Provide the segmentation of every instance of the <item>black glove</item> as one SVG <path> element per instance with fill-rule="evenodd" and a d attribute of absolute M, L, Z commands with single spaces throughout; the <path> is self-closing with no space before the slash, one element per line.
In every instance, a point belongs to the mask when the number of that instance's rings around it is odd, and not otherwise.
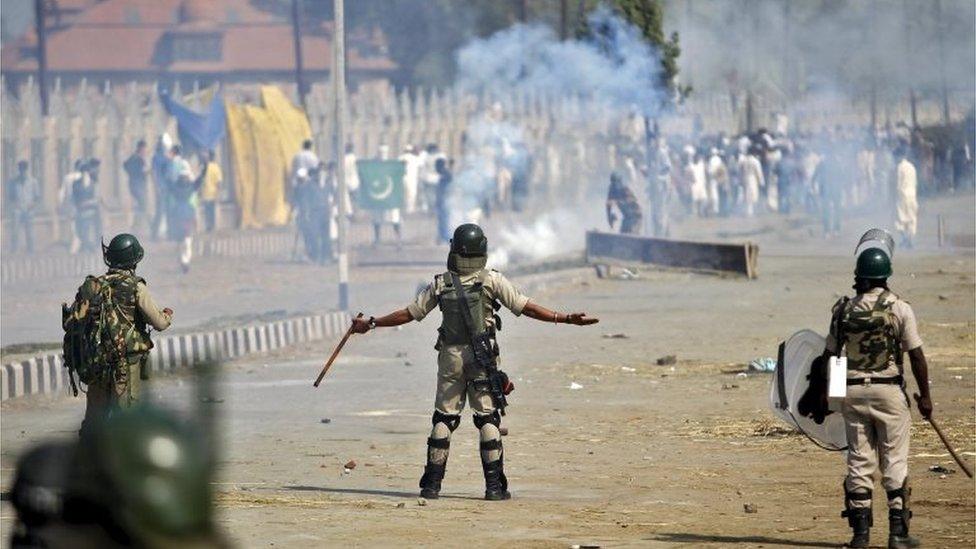
<path fill-rule="evenodd" d="M 798 402 L 798 410 L 802 416 L 811 418 L 818 424 L 822 424 L 827 416 L 833 413 L 829 408 L 827 397 L 827 378 L 826 357 L 822 355 L 813 361 L 810 372 L 807 378 L 810 382 L 808 387 Z"/>

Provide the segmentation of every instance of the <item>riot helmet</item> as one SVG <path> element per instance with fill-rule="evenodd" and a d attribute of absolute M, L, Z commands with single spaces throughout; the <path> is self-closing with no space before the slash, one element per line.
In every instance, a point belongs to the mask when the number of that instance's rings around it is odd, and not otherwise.
<path fill-rule="evenodd" d="M 459 225 L 455 230 L 451 242 L 451 253 L 457 253 L 465 257 L 487 256 L 487 240 L 481 227 L 476 224 L 470 223 Z"/>
<path fill-rule="evenodd" d="M 877 280 L 881 280 L 886 279 L 892 275 L 892 269 L 890 257 L 883 249 L 876 247 L 872 247 L 866 249 L 859 254 L 856 261 L 855 278 Z"/>
<path fill-rule="evenodd" d="M 134 546 L 155 547 L 177 546 L 189 539 L 206 538 L 214 534 L 211 454 L 202 433 L 169 411 L 147 405 L 139 405 L 116 413 L 98 423 L 91 433 L 82 440 L 71 482 L 69 514 L 95 521 L 118 537 L 128 538 Z M 102 509 L 100 516 L 88 516 L 86 509 Z"/>
<path fill-rule="evenodd" d="M 127 233 L 122 233 L 115 236 L 106 247 L 103 241 L 102 247 L 103 251 L 103 259 L 108 267 L 123 269 L 134 269 L 139 261 L 144 257 L 144 250 L 138 240 L 134 235 Z"/>
<path fill-rule="evenodd" d="M 448 270 L 463 275 L 474 273 L 484 268 L 487 262 L 487 240 L 482 229 L 477 224 L 467 223 L 457 227 L 450 242 L 450 251 L 448 259 Z"/>

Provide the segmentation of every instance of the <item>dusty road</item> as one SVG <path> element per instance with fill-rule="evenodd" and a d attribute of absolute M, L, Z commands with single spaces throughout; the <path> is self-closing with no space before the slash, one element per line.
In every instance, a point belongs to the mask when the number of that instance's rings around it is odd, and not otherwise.
<path fill-rule="evenodd" d="M 222 527 L 243 547 L 466 545 L 476 531 L 480 546 L 567 547 L 571 545 L 691 547 L 836 546 L 847 539 L 846 523 L 840 518 L 843 466 L 840 456 L 818 450 L 800 436 L 783 432 L 767 410 L 769 376 L 729 374 L 756 356 L 773 356 L 778 341 L 801 327 L 824 331 L 835 294 L 849 288 L 850 257 L 764 257 L 762 279 L 751 282 L 690 274 L 646 273 L 636 281 L 598 280 L 588 271 L 573 271 L 535 298 L 552 306 L 585 310 L 604 319 L 592 329 L 557 326 L 507 316 L 501 339 L 505 364 L 518 386 L 507 418 L 506 463 L 515 499 L 500 503 L 481 502 L 482 482 L 474 430 L 467 415 L 454 437 L 443 499 L 419 507 L 416 496 L 433 393 L 435 315 L 425 323 L 355 338 L 320 390 L 310 387 L 326 344 L 226 365 L 216 409 L 222 414 L 222 469 L 217 483 Z M 915 305 L 931 363 L 936 413 L 972 462 L 974 448 L 974 257 L 915 255 L 898 260 L 892 287 Z M 943 479 L 927 470 L 934 463 L 956 469 L 932 433 L 916 420 L 911 462 L 916 517 L 912 527 L 930 547 L 973 547 L 974 484 L 958 472 Z M 15 402 L 3 407 L 2 458 L 4 489 L 9 487 L 13 459 L 28 443 L 50 436 L 69 436 L 80 419 L 81 401 Z M 154 383 L 154 398 L 185 408 L 191 383 L 174 377 Z M 407 287 L 420 273 L 400 272 L 389 284 Z M 676 353 L 675 367 L 655 365 L 655 358 Z M 877 540 L 885 540 L 886 522 L 877 510 Z M 5 503 L 2 525 L 9 528 L 11 511 Z M 359 465 L 346 475 L 342 465 L 351 459 Z M 625 333 L 626 339 L 603 338 L 612 333 Z"/>
<path fill-rule="evenodd" d="M 374 546 L 466 546 L 476 534 L 479 546 L 567 547 L 572 545 L 690 547 L 839 546 L 849 535 L 841 517 L 843 464 L 839 455 L 818 450 L 801 436 L 783 429 L 768 410 L 769 375 L 736 375 L 754 357 L 774 356 L 778 342 L 802 327 L 824 332 L 832 302 L 850 287 L 853 242 L 877 218 L 848 223 L 843 239 L 819 239 L 815 219 L 794 217 L 747 220 L 709 220 L 677 226 L 677 237 L 758 241 L 761 247 L 760 279 L 751 281 L 681 273 L 643 272 L 638 280 L 600 280 L 588 270 L 561 272 L 532 297 L 556 308 L 584 310 L 603 321 L 592 328 L 557 326 L 504 315 L 503 363 L 518 385 L 507 417 L 506 466 L 515 498 L 511 502 L 484 503 L 476 433 L 467 414 L 454 436 L 443 499 L 417 505 L 417 481 L 422 470 L 434 389 L 436 312 L 426 322 L 355 338 L 320 389 L 310 387 L 331 342 L 225 364 L 214 404 L 196 403 L 187 377 L 160 378 L 151 383 L 151 398 L 192 413 L 198 406 L 210 406 L 220 415 L 221 469 L 216 483 L 222 528 L 242 547 Z M 918 250 L 897 252 L 892 288 L 915 306 L 931 367 L 936 414 L 967 459 L 974 461 L 974 382 L 976 378 L 976 278 L 972 242 L 973 195 L 924 202 Z M 186 278 L 151 256 L 146 270 L 159 301 L 177 310 L 178 329 L 236 323 L 330 307 L 335 301 L 334 269 L 287 263 L 212 259 L 200 261 Z M 958 471 L 943 478 L 927 469 L 937 464 L 958 470 L 926 424 L 916 420 L 911 455 L 916 532 L 929 547 L 974 547 L 974 484 Z M 82 416 L 82 399 L 29 399 L 3 403 L 0 448 L 3 490 L 9 490 L 16 458 L 29 444 L 49 437 L 72 437 Z M 3 289 L 2 343 L 56 341 L 60 332 L 49 316 L 78 283 L 64 278 Z M 374 315 L 403 305 L 431 270 L 370 268 L 353 271 L 353 306 Z M 945 215 L 957 245 L 943 250 L 935 248 L 935 214 Z M 885 541 L 884 501 L 877 489 L 875 541 Z M 12 510 L 3 502 L 0 524 L 5 533 L 11 524 Z M 675 354 L 675 366 L 657 366 L 656 358 Z M 342 465 L 352 459 L 358 466 L 347 474 Z"/>

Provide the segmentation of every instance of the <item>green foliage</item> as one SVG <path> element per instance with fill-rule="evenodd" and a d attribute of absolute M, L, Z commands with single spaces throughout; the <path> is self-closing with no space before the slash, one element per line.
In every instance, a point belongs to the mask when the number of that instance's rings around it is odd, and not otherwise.
<path fill-rule="evenodd" d="M 528 23 L 551 25 L 559 33 L 561 1 L 557 0 L 534 0 L 524 3 L 512 0 L 346 0 L 347 30 L 379 27 L 387 37 L 390 58 L 401 68 L 396 85 L 435 87 L 451 85 L 455 74 L 455 52 L 472 38 L 486 37 L 519 21 L 523 4 Z M 661 84 L 674 92 L 675 97 L 686 95 L 690 89 L 677 87 L 678 61 L 681 52 L 677 32 L 665 37 L 663 29 L 664 10 L 660 0 L 611 0 L 607 3 L 638 29 L 661 56 Z M 300 12 L 304 27 L 312 28 L 333 18 L 332 1 L 314 0 L 300 0 Z M 600 0 L 567 0 L 569 25 L 576 21 L 577 37 L 586 35 L 585 13 L 596 8 Z M 272 12 L 281 17 L 290 17 L 291 0 L 251 0 L 256 7 Z"/>
<path fill-rule="evenodd" d="M 678 60 L 681 50 L 678 32 L 674 32 L 667 38 L 663 29 L 664 9 L 660 0 L 614 0 L 610 5 L 619 15 L 639 30 L 644 37 L 660 56 L 661 72 L 659 76 L 660 86 L 671 91 L 671 96 L 676 100 L 684 99 L 691 91 L 691 86 L 679 86 L 677 79 L 679 73 Z M 577 35 L 581 38 L 589 37 L 593 31 L 589 29 L 584 17 L 579 17 Z M 594 8 L 601 2 L 589 2 L 584 4 L 587 10 Z"/>

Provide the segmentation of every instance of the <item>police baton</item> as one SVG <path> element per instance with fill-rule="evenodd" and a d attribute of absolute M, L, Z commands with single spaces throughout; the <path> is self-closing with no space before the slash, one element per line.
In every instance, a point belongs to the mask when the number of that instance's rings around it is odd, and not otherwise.
<path fill-rule="evenodd" d="M 973 474 L 968 466 L 957 453 L 948 440 L 946 436 L 936 421 L 930 417 L 924 419 L 926 419 L 936 432 L 942 443 L 956 462 L 963 470 L 969 478 L 973 478 Z M 913 395 L 917 403 L 921 396 L 917 393 Z"/>
<path fill-rule="evenodd" d="M 353 326 L 351 324 L 350 326 L 336 347 L 325 365 L 312 386 L 318 387 L 320 383 L 330 368 L 345 344 L 353 332 L 352 331 Z M 356 318 L 361 318 L 364 316 L 361 311 Z"/>

